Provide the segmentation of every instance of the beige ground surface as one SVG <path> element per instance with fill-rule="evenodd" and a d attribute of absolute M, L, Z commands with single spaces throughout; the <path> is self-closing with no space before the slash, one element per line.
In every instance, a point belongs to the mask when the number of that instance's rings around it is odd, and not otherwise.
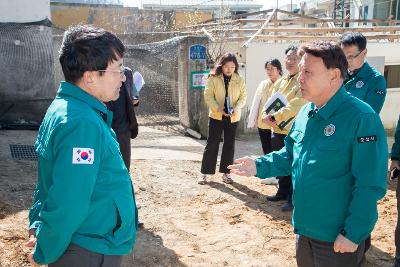
<path fill-rule="evenodd" d="M 140 216 L 146 226 L 138 232 L 138 239 L 134 249 L 134 259 L 131 254 L 124 260 L 124 266 L 206 266 L 295 266 L 294 247 L 295 236 L 292 231 L 290 214 L 280 212 L 280 203 L 270 203 L 264 200 L 266 196 L 275 193 L 276 187 L 261 185 L 257 179 L 236 177 L 233 185 L 222 184 L 220 177 L 216 176 L 208 185 L 201 186 L 196 183 L 204 142 L 172 133 L 143 127 L 138 138 L 132 143 L 133 155 L 131 170 L 137 199 L 141 205 Z M 32 144 L 36 136 L 36 131 L 4 131 L 0 132 L 0 266 L 29 266 L 26 260 L 27 249 L 23 245 L 27 239 L 27 216 L 36 179 L 36 161 L 12 160 L 10 153 L 9 144 Z M 386 196 L 379 204 L 380 218 L 372 236 L 373 247 L 367 255 L 368 266 L 391 266 L 394 252 L 393 240 L 396 217 L 395 184 L 391 182 Z M 237 155 L 256 154 L 261 152 L 258 139 L 253 136 L 240 138 L 237 142 Z"/>

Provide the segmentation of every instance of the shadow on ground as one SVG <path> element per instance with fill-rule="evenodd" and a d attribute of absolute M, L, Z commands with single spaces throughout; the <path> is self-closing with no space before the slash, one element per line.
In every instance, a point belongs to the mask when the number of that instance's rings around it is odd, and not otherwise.
<path fill-rule="evenodd" d="M 168 266 L 175 267 L 187 267 L 179 259 L 177 254 L 172 250 L 164 246 L 162 237 L 154 233 L 149 230 L 144 228 L 145 229 L 140 229 L 137 233 L 137 238 L 133 253 L 125 256 L 121 267 L 131 267 L 135 266 L 146 267 L 164 267 Z"/>
<path fill-rule="evenodd" d="M 363 266 L 364 267 L 373 267 L 377 266 L 386 267 L 392 267 L 394 262 L 394 257 L 391 255 L 387 253 L 376 247 L 372 244 L 371 248 L 368 251 L 366 255 L 366 261 Z"/>
<path fill-rule="evenodd" d="M 285 203 L 284 201 L 272 202 L 266 200 L 267 196 L 261 193 L 251 189 L 245 185 L 234 182 L 230 186 L 222 183 L 218 183 L 211 180 L 207 185 L 222 192 L 229 194 L 236 198 L 240 200 L 248 207 L 256 211 L 260 211 L 273 217 L 272 219 L 280 220 L 284 220 L 291 224 L 291 213 L 287 212 L 285 213 L 280 210 L 281 206 Z"/>

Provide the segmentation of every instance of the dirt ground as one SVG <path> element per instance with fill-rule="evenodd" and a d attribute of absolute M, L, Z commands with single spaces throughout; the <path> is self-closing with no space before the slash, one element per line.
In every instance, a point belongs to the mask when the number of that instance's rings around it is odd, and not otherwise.
<path fill-rule="evenodd" d="M 199 141 L 173 133 L 143 127 L 139 136 L 132 144 L 133 157 L 131 170 L 137 199 L 141 206 L 140 217 L 146 225 L 138 233 L 133 255 L 128 255 L 124 262 L 124 267 L 133 266 L 146 266 L 150 267 L 163 266 L 179 267 L 188 266 L 296 266 L 294 250 L 295 240 L 291 224 L 291 215 L 280 211 L 281 203 L 266 202 L 265 197 L 275 193 L 277 187 L 270 185 L 261 185 L 258 179 L 237 177 L 232 185 L 222 184 L 220 176 L 215 176 L 208 185 L 201 186 L 196 183 L 199 173 L 200 162 L 204 141 Z M 37 176 L 36 171 L 37 163 L 33 161 L 11 159 L 9 144 L 33 144 L 37 133 L 33 131 L 9 131 L 1 130 L 0 135 L 0 266 L 29 266 L 26 257 L 28 250 L 23 246 L 27 239 L 27 217 Z M 391 266 L 394 253 L 394 230 L 397 217 L 395 194 L 395 182 L 390 182 L 388 191 L 384 199 L 379 202 L 379 221 L 372 235 L 372 248 L 367 254 L 367 266 Z M 237 155 L 257 154 L 261 151 L 258 139 L 253 136 L 244 138 L 240 137 L 237 143 Z"/>

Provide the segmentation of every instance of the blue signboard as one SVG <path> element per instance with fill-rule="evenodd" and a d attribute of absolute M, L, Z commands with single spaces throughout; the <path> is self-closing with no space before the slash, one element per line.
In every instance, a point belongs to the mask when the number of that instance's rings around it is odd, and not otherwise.
<path fill-rule="evenodd" d="M 206 48 L 205 46 L 198 44 L 194 45 L 192 45 L 189 49 L 189 59 L 192 60 L 206 60 L 207 57 Z"/>

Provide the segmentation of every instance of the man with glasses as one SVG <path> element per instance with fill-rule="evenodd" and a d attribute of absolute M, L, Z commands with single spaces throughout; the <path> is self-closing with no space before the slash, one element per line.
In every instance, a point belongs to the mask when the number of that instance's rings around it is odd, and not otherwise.
<path fill-rule="evenodd" d="M 340 39 L 340 44 L 348 62 L 348 76 L 345 82 L 345 87 L 347 91 L 368 104 L 373 108 L 375 112 L 379 114 L 384 104 L 386 93 L 386 81 L 383 75 L 370 65 L 368 63 L 365 59 L 367 54 L 367 50 L 366 46 L 367 42 L 366 38 L 361 33 L 355 32 L 347 32 L 342 35 Z"/>
<path fill-rule="evenodd" d="M 104 103 L 118 99 L 121 85 L 125 79 L 123 64 L 124 45 L 115 35 L 103 29 L 87 25 L 71 26 L 65 33 L 59 53 L 59 59 L 65 78 L 61 83 L 56 97 L 49 107 L 40 127 L 35 147 L 38 157 L 38 182 L 35 190 L 33 204 L 29 214 L 29 240 L 26 246 L 33 247 L 28 259 L 34 264 L 46 264 L 50 267 L 64 267 L 68 266 L 81 267 L 91 266 L 96 267 L 117 267 L 121 265 L 122 255 L 130 253 L 135 241 L 137 225 L 137 211 L 134 192 L 130 176 L 122 158 L 114 131 L 111 130 L 112 112 L 108 111 Z"/>
<path fill-rule="evenodd" d="M 278 92 L 282 93 L 288 101 L 288 105 L 271 114 L 263 114 L 262 116 L 263 122 L 271 126 L 272 130 L 271 143 L 273 151 L 277 151 L 284 147 L 284 140 L 290 129 L 293 121 L 299 110 L 307 101 L 302 98 L 298 81 L 298 77 L 299 69 L 298 65 L 300 61 L 300 57 L 297 53 L 298 47 L 291 44 L 285 51 L 285 57 L 284 61 L 286 69 L 288 73 L 274 83 L 274 88 L 271 93 L 271 96 Z M 277 201 L 284 200 L 288 201 L 281 207 L 281 211 L 290 211 L 293 209 L 292 200 L 292 180 L 290 175 L 288 176 L 281 176 L 277 177 L 279 186 L 277 193 L 273 196 L 268 196 L 267 201 Z"/>
<path fill-rule="evenodd" d="M 378 218 L 377 201 L 385 196 L 387 186 L 388 150 L 383 125 L 378 115 L 368 104 L 347 93 L 343 85 L 343 81 L 347 71 L 347 63 L 342 50 L 338 45 L 326 42 L 316 42 L 304 45 L 301 49 L 303 56 L 300 63 L 299 83 L 303 97 L 311 102 L 301 108 L 285 141 L 285 146 L 280 150 L 255 159 L 248 157 L 237 159 L 234 164 L 228 167 L 232 173 L 244 176 L 255 176 L 261 178 L 292 174 L 294 209 L 292 219 L 296 240 L 296 260 L 299 267 L 321 266 L 326 267 L 350 267 L 361 266 L 364 250 L 364 241 L 374 228 Z"/>

